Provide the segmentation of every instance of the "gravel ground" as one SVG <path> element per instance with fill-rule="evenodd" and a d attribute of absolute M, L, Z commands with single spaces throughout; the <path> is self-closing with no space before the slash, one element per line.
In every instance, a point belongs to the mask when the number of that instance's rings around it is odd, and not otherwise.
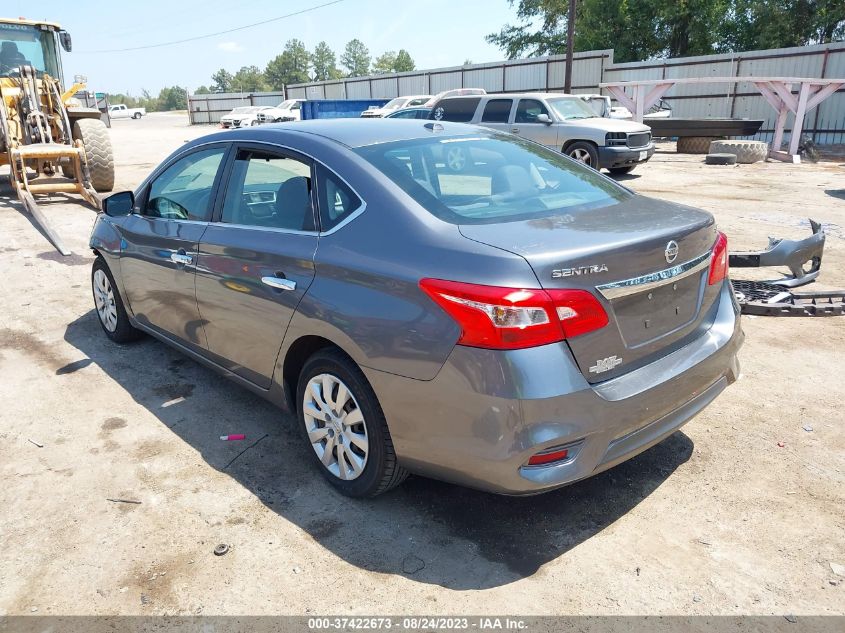
<path fill-rule="evenodd" d="M 845 614 L 845 579 L 832 570 L 845 563 L 845 435 L 841 424 L 845 385 L 841 372 L 845 318 L 745 318 L 744 377 L 684 429 L 642 455 L 593 479 L 533 499 L 498 497 L 420 478 L 374 501 L 350 501 L 333 492 L 309 464 L 291 420 L 265 402 L 150 338 L 125 348 L 109 343 L 99 330 L 89 287 L 91 255 L 85 249 L 95 213 L 69 196 L 56 196 L 41 206 L 76 255 L 62 259 L 39 235 L 5 184 L 0 191 L 0 478 L 0 614 L 483 614 Z M 845 165 L 841 159 L 797 166 L 775 162 L 737 167 L 705 167 L 701 156 L 676 155 L 668 145 L 624 181 L 641 193 L 705 208 L 715 214 L 733 249 L 763 248 L 767 235 L 795 238 L 808 234 L 807 216 L 826 222 L 829 234 L 819 286 L 845 288 Z M 184 116 L 152 115 L 141 120 L 114 122 L 118 189 L 134 187 L 152 167 L 184 141 L 210 131 L 186 126 Z M 248 442 L 220 442 L 220 434 L 246 433 Z M 218 543 L 230 544 L 226 556 L 212 554 Z"/>

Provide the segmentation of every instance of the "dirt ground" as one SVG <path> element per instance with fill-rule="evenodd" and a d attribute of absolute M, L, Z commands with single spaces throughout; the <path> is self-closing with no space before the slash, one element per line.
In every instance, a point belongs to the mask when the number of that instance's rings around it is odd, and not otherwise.
<path fill-rule="evenodd" d="M 743 377 L 698 417 L 662 444 L 599 477 L 532 499 L 499 497 L 419 478 L 373 501 L 351 501 L 333 492 L 312 467 L 291 421 L 265 402 L 151 338 L 123 348 L 110 343 L 99 330 L 89 286 L 91 255 L 85 248 L 95 212 L 60 194 L 42 208 L 76 255 L 63 258 L 37 233 L 5 183 L 0 191 L 0 539 L 0 614 L 79 614 L 844 614 L 845 579 L 832 570 L 845 562 L 845 434 L 843 430 L 845 318 L 744 318 Z M 706 167 L 700 157 L 674 154 L 669 146 L 624 181 L 636 191 L 713 211 L 733 249 L 764 247 L 768 235 L 796 238 L 808 235 L 807 216 L 827 223 L 828 235 L 820 286 L 845 288 L 845 160 L 799 165 L 774 162 L 740 167 Z M 112 130 L 118 168 L 116 189 L 134 188 L 152 167 L 184 141 L 212 130 L 187 126 L 184 116 L 152 115 L 139 121 L 117 121 Z M 246 433 L 248 442 L 220 442 L 220 434 Z M 212 554 L 220 542 L 232 548 L 224 557 Z M 140 505 L 107 501 L 116 498 L 138 500 Z"/>

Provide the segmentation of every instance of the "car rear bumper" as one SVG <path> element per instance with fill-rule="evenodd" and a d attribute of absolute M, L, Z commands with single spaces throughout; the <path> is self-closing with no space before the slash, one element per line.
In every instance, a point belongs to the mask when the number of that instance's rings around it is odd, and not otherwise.
<path fill-rule="evenodd" d="M 743 340 L 738 311 L 728 283 L 723 284 L 718 312 L 711 330 L 688 345 L 648 365 L 611 380 L 591 385 L 585 380 L 565 343 L 512 351 L 495 351 L 457 346 L 433 381 L 420 381 L 364 368 L 382 404 L 400 463 L 413 472 L 493 492 L 507 494 L 532 494 L 556 488 L 596 474 L 630 458 L 668 437 L 708 405 L 739 373 L 737 354 Z M 545 466 L 527 466 L 529 457 L 544 450 L 565 445 L 569 447 L 568 460 Z"/>
<path fill-rule="evenodd" d="M 655 146 L 652 142 L 648 145 L 640 148 L 632 149 L 625 146 L 620 147 L 608 146 L 598 147 L 599 161 L 599 167 L 607 169 L 631 166 L 641 163 L 647 162 L 655 152 Z"/>

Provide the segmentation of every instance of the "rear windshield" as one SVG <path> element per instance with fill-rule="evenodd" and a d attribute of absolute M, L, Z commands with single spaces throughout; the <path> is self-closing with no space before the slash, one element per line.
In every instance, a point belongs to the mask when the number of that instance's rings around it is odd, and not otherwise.
<path fill-rule="evenodd" d="M 488 224 L 568 214 L 612 205 L 631 196 L 628 191 L 595 171 L 545 147 L 514 137 L 497 134 L 472 137 L 436 137 L 379 144 L 359 148 L 355 151 L 381 171 L 428 211 L 443 220 L 456 224 Z"/>

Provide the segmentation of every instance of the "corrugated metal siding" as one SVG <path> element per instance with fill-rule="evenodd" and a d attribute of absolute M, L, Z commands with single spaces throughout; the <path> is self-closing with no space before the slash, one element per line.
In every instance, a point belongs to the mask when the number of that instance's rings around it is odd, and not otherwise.
<path fill-rule="evenodd" d="M 409 76 L 399 76 L 399 89 L 400 95 L 429 94 L 428 77 L 426 74 L 416 74 Z"/>
<path fill-rule="evenodd" d="M 546 73 L 547 65 L 544 61 L 543 63 L 523 64 L 506 67 L 505 74 L 505 91 L 508 92 L 532 90 L 546 90 Z"/>
<path fill-rule="evenodd" d="M 192 124 L 214 124 L 219 123 L 221 117 L 237 107 L 256 105 L 276 105 L 285 99 L 284 92 L 269 92 L 267 93 L 219 93 L 189 96 L 189 116 Z"/>
<path fill-rule="evenodd" d="M 396 75 L 393 75 L 382 79 L 375 79 L 371 80 L 371 98 L 393 98 L 399 96 L 398 89 L 398 83 Z"/>
<path fill-rule="evenodd" d="M 502 67 L 493 67 L 473 70 L 468 70 L 464 71 L 464 87 L 482 88 L 489 92 L 499 92 L 504 91 Z"/>
<path fill-rule="evenodd" d="M 598 84 L 602 82 L 668 78 L 746 76 L 776 76 L 845 78 L 845 42 L 825 45 L 614 64 L 612 50 L 575 53 L 571 82 L 575 93 L 599 92 Z M 528 60 L 516 60 L 410 72 L 387 77 L 383 75 L 288 86 L 287 98 L 330 99 L 365 99 L 417 94 L 431 94 L 462 87 L 481 87 L 489 92 L 545 90 L 561 92 L 564 84 L 565 60 L 562 55 Z M 688 84 L 675 86 L 664 98 L 672 105 L 675 117 L 731 117 L 765 119 L 760 138 L 770 141 L 776 114 L 752 84 L 744 82 L 737 84 Z M 805 120 L 805 132 L 814 135 L 817 143 L 843 142 L 845 138 L 845 90 L 841 90 L 808 114 Z M 206 117 L 215 123 L 223 113 L 216 115 L 211 106 L 203 101 L 199 111 L 195 111 L 195 97 L 191 97 L 193 123 Z M 241 104 L 242 94 L 213 94 L 213 100 L 224 102 L 227 111 Z M 282 99 L 280 93 L 268 100 L 273 105 Z M 257 94 L 252 97 L 264 104 L 264 95 Z"/>
<path fill-rule="evenodd" d="M 431 94 L 436 94 L 443 91 L 455 89 L 463 87 L 462 84 L 462 74 L 460 70 L 456 72 L 446 72 L 430 73 L 431 89 Z"/>
<path fill-rule="evenodd" d="M 361 81 L 350 81 L 346 82 L 346 99 L 367 99 L 371 98 L 368 79 Z"/>

